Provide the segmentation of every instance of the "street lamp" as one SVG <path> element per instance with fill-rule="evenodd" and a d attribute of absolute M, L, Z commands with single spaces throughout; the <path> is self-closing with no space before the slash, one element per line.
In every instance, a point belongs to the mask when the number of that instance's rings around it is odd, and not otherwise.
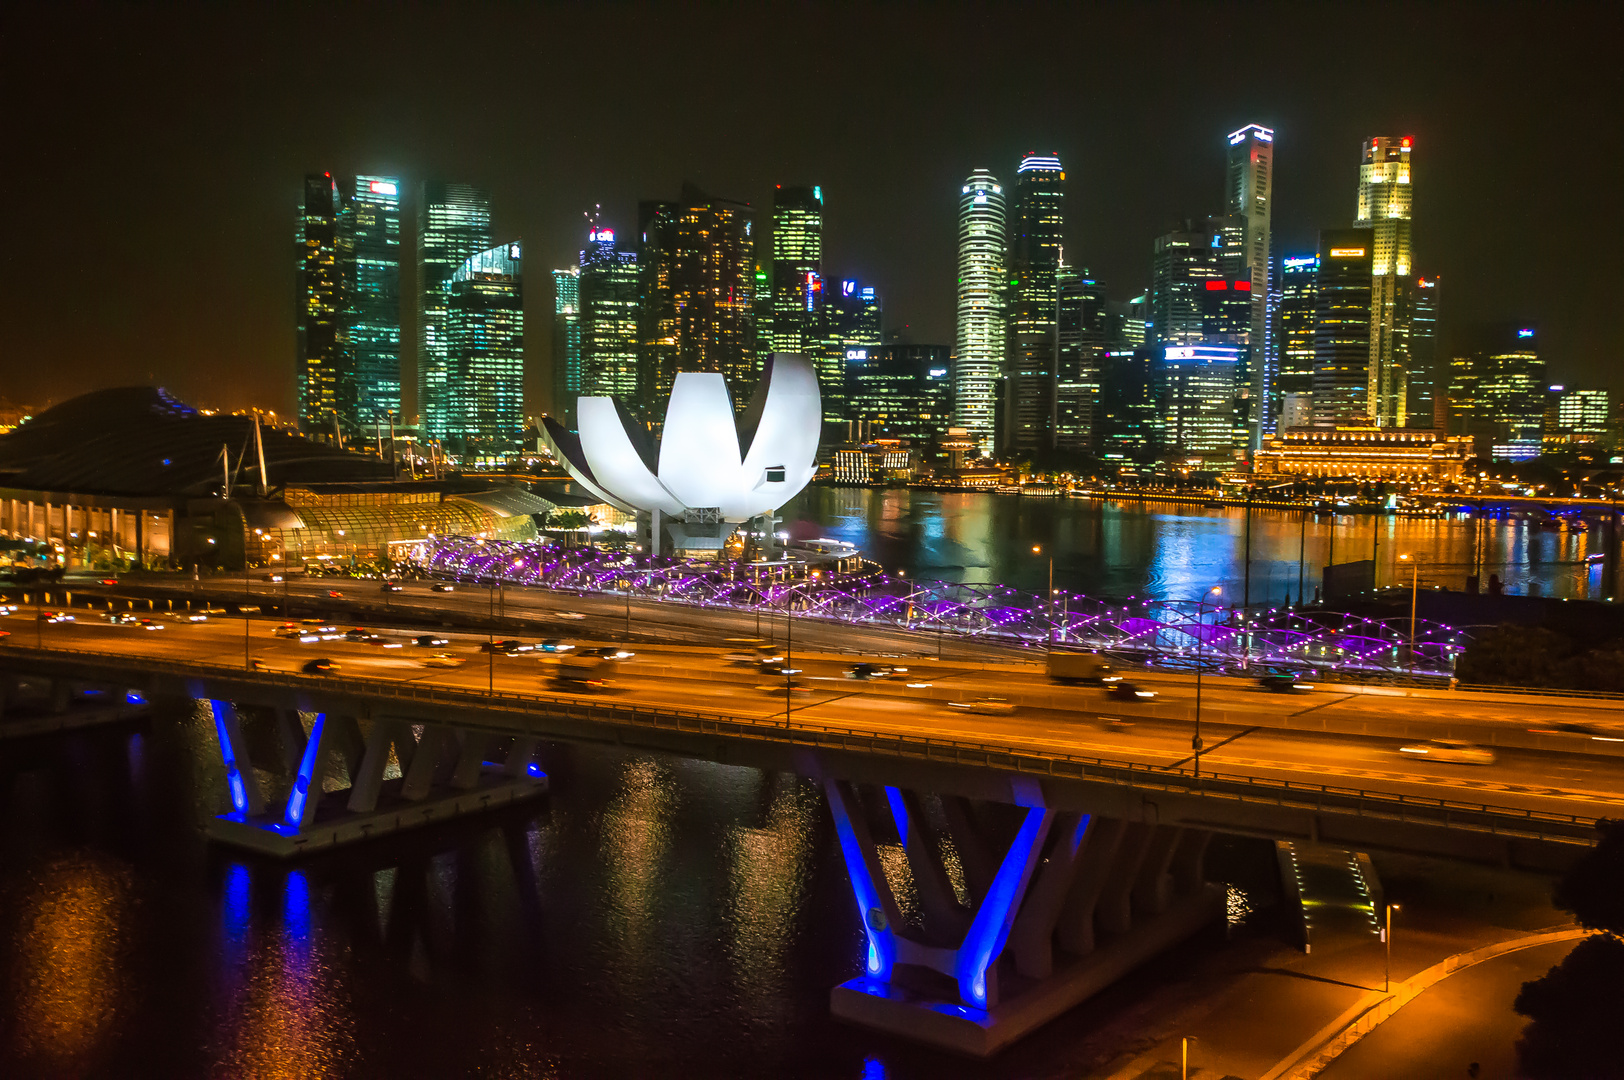
<path fill-rule="evenodd" d="M 1204 744 L 1200 734 L 1202 676 L 1204 664 L 1204 643 L 1205 639 L 1203 618 L 1205 605 L 1208 601 L 1208 597 L 1221 593 L 1221 586 L 1214 586 L 1203 595 L 1198 603 L 1197 631 L 1198 647 L 1196 681 L 1195 728 L 1192 740 L 1192 748 L 1194 755 L 1194 774 L 1199 780 L 1200 754 Z"/>
<path fill-rule="evenodd" d="M 1392 912 L 1399 909 L 1399 905 L 1390 902 L 1385 905 L 1385 925 L 1382 932 L 1382 937 L 1385 947 L 1384 970 L 1384 993 L 1390 993 L 1390 975 L 1392 924 Z"/>
<path fill-rule="evenodd" d="M 1403 554 L 1399 556 L 1401 561 L 1409 561 L 1412 565 L 1412 600 L 1410 614 L 1409 639 L 1409 673 L 1413 680 L 1414 674 L 1415 650 L 1419 559 L 1409 554 Z"/>
<path fill-rule="evenodd" d="M 1054 620 L 1053 615 L 1054 597 L 1053 574 L 1053 555 L 1050 551 L 1048 561 L 1048 593 L 1047 600 L 1049 631 L 1049 646 L 1052 651 L 1054 643 Z M 1042 554 L 1042 545 L 1034 545 L 1031 550 L 1035 554 Z"/>

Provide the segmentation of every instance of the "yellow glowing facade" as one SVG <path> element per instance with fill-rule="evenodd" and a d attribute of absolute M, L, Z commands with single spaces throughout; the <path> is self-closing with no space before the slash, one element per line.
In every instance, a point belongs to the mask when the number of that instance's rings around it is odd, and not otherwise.
<path fill-rule="evenodd" d="M 1466 459 L 1474 453 L 1470 437 L 1449 436 L 1430 430 L 1401 430 L 1371 427 L 1340 427 L 1293 430 L 1267 439 L 1257 456 L 1256 471 L 1260 474 L 1362 482 L 1441 483 L 1457 482 L 1461 477 Z"/>
<path fill-rule="evenodd" d="M 1356 226 L 1373 230 L 1371 317 L 1367 390 L 1370 415 L 1379 427 L 1403 427 L 1407 421 L 1407 378 L 1410 359 L 1411 227 L 1413 192 L 1411 167 L 1412 137 L 1377 137 L 1366 140 L 1362 153 Z"/>

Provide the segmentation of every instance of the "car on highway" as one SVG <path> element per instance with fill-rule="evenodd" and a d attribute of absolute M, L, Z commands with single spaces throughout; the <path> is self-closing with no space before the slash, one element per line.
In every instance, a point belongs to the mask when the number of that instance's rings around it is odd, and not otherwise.
<path fill-rule="evenodd" d="M 142 618 L 139 623 L 140 627 L 144 630 L 152 631 L 165 629 L 165 624 L 157 622 L 149 618 Z"/>
<path fill-rule="evenodd" d="M 1138 684 L 1120 677 L 1105 679 L 1103 686 L 1106 694 L 1112 697 L 1133 701 L 1144 701 L 1156 697 L 1156 692 L 1145 689 Z"/>
<path fill-rule="evenodd" d="M 202 611 L 183 612 L 176 616 L 183 622 L 196 624 L 208 621 L 208 614 Z"/>
<path fill-rule="evenodd" d="M 447 652 L 438 652 L 427 657 L 422 661 L 425 666 L 437 668 L 454 668 L 462 666 L 467 662 L 466 658 Z"/>
<path fill-rule="evenodd" d="M 585 614 L 577 611 L 561 611 L 556 613 L 556 618 L 571 620 L 583 620 L 589 617 Z"/>
<path fill-rule="evenodd" d="M 859 662 L 846 669 L 843 675 L 849 679 L 865 680 L 884 679 L 890 677 L 895 670 L 888 665 L 865 662 Z"/>
<path fill-rule="evenodd" d="M 1312 684 L 1302 681 L 1301 675 L 1291 672 L 1271 672 L 1258 676 L 1257 684 L 1264 690 L 1277 693 L 1291 693 L 1311 691 L 1315 688 Z"/>
<path fill-rule="evenodd" d="M 299 623 L 285 622 L 271 631 L 272 636 L 283 638 L 298 638 L 305 633 L 305 629 Z"/>
<path fill-rule="evenodd" d="M 356 627 L 344 633 L 344 639 L 351 642 L 370 642 L 379 636 L 361 627 Z"/>
<path fill-rule="evenodd" d="M 1399 747 L 1399 752 L 1442 762 L 1478 765 L 1493 765 L 1496 759 L 1494 751 L 1490 748 L 1462 740 L 1448 739 L 1435 739 L 1424 742 Z"/>
<path fill-rule="evenodd" d="M 552 638 L 544 640 L 535 646 L 536 651 L 547 653 L 561 653 L 574 651 L 577 646 L 561 639 Z"/>
<path fill-rule="evenodd" d="M 759 669 L 758 674 L 765 676 L 787 678 L 802 673 L 803 669 L 795 668 L 782 664 L 764 664 Z"/>
<path fill-rule="evenodd" d="M 1555 722 L 1546 726 L 1527 729 L 1532 734 L 1569 735 L 1587 738 L 1595 741 L 1614 742 L 1624 742 L 1624 728 L 1615 724 L 1608 727 L 1599 727 L 1591 724 L 1572 722 Z"/>
<path fill-rule="evenodd" d="M 579 656 L 615 661 L 625 660 L 634 657 L 635 653 L 622 648 L 609 646 L 581 650 Z"/>
<path fill-rule="evenodd" d="M 756 689 L 765 693 L 782 695 L 787 692 L 793 696 L 808 696 L 814 692 L 814 688 L 803 681 L 787 677 L 784 681 L 758 685 Z"/>
<path fill-rule="evenodd" d="M 344 598 L 344 593 L 340 590 L 334 589 L 330 589 L 327 594 L 329 598 Z"/>
<path fill-rule="evenodd" d="M 785 659 L 784 653 L 764 644 L 760 644 L 740 648 L 736 648 L 722 654 L 722 659 L 731 664 L 747 666 L 780 662 Z"/>
<path fill-rule="evenodd" d="M 16 614 L 20 609 L 19 604 L 6 602 L 7 603 L 0 603 L 0 614 Z"/>
<path fill-rule="evenodd" d="M 256 657 L 251 659 L 250 664 L 250 669 L 254 671 L 264 671 L 269 670 L 269 666 L 267 662 L 260 658 Z"/>
<path fill-rule="evenodd" d="M 535 646 L 515 639 L 500 639 L 493 641 L 489 641 L 480 645 L 481 651 L 505 655 L 516 655 L 522 653 L 534 651 Z"/>
<path fill-rule="evenodd" d="M 444 593 L 450 593 L 454 591 L 454 586 L 449 583 L 443 582 L 437 582 L 430 586 L 431 592 Z"/>
<path fill-rule="evenodd" d="M 423 634 L 416 636 L 413 640 L 413 644 L 419 647 L 434 647 L 443 646 L 449 644 L 449 639 L 433 634 Z"/>
<path fill-rule="evenodd" d="M 330 674 L 340 670 L 340 665 L 328 658 L 316 658 L 305 662 L 301 668 L 302 672 L 308 674 Z"/>
<path fill-rule="evenodd" d="M 11 632 L 6 630 L 0 630 L 0 641 L 11 636 Z"/>
<path fill-rule="evenodd" d="M 381 591 L 385 593 L 397 593 L 403 591 L 403 587 L 395 581 L 384 580 L 381 585 Z"/>
<path fill-rule="evenodd" d="M 48 610 L 39 612 L 37 617 L 38 621 L 49 623 L 75 622 L 75 618 L 71 613 L 63 611 L 51 611 Z"/>
<path fill-rule="evenodd" d="M 997 696 L 985 696 L 963 701 L 949 701 L 949 707 L 968 712 L 989 715 L 1008 715 L 1015 712 L 1017 706 L 1006 698 Z"/>
<path fill-rule="evenodd" d="M 107 622 L 113 625 L 139 625 L 141 619 L 132 612 L 108 612 L 104 617 Z"/>

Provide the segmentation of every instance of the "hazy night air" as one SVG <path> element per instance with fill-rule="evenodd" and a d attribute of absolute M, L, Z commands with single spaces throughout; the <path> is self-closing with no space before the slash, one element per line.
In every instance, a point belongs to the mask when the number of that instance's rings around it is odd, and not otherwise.
<path fill-rule="evenodd" d="M 1318 229 L 1352 225 L 1361 142 L 1380 133 L 1412 134 L 1419 149 L 1415 243 L 1429 272 L 1448 281 L 1445 337 L 1464 323 L 1501 318 L 1538 321 L 1553 379 L 1606 384 L 1620 349 L 1610 312 L 1624 270 L 1591 250 L 1598 227 L 1617 217 L 1620 79 L 1605 7 L 1396 6 L 1384 9 L 1167 7 L 1026 9 L 1022 20 L 996 19 L 991 9 L 893 6 L 865 9 L 786 8 L 767 15 L 708 10 L 459 8 L 455 20 L 412 10 L 322 13 L 323 34 L 313 34 L 308 10 L 96 9 L 12 14 L 10 40 L 25 42 L 0 77 L 9 104 L 7 193 L 14 212 L 4 267 L 6 398 L 38 407 L 90 388 L 153 381 L 209 406 L 293 409 L 290 226 L 303 175 L 311 171 L 462 180 L 491 190 L 499 235 L 522 238 L 536 275 L 527 294 L 527 411 L 538 412 L 550 394 L 551 286 L 540 269 L 570 264 L 581 243 L 581 213 L 601 203 L 605 226 L 631 233 L 638 199 L 664 197 L 684 180 L 749 203 L 767 221 L 775 184 L 820 184 L 825 198 L 824 263 L 880 288 L 890 325 L 910 324 L 918 341 L 953 340 L 956 196 L 963 177 L 984 164 L 1006 172 L 1033 146 L 1057 153 L 1068 169 L 1066 261 L 1089 268 L 1119 301 L 1144 291 L 1151 239 L 1178 219 L 1211 212 L 1223 198 L 1224 133 L 1256 121 L 1279 132 L 1273 250 L 1312 250 Z M 1356 49 L 1350 32 L 1391 18 L 1403 48 Z M 411 296 L 417 260 L 408 234 L 402 248 L 402 295 Z M 71 287 L 44 262 L 67 258 L 76 265 Z M 417 340 L 408 302 L 401 340 Z M 416 394 L 411 367 L 402 380 L 408 403 Z"/>

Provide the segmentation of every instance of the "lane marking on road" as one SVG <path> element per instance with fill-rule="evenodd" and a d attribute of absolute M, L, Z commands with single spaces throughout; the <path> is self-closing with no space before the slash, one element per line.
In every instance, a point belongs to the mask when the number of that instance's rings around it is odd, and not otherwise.
<path fill-rule="evenodd" d="M 1202 752 L 1210 754 L 1222 747 L 1244 736 L 1261 729 L 1256 726 L 1243 730 L 1228 737 L 1208 748 L 1204 748 Z M 1167 765 L 1160 767 L 1165 770 L 1179 767 L 1193 760 L 1197 755 L 1193 753 L 1184 758 Z"/>

